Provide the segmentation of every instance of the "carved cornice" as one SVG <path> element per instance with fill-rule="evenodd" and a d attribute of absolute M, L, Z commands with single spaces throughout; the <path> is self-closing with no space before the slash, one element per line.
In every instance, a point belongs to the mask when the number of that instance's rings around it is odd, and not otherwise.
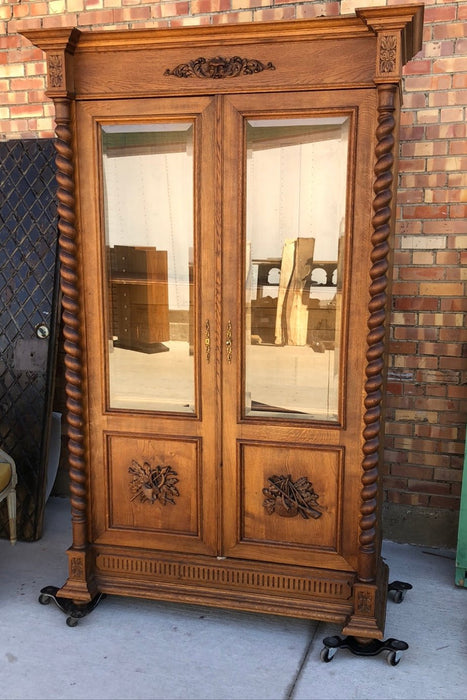
<path fill-rule="evenodd" d="M 372 7 L 356 10 L 356 15 L 380 38 L 384 36 L 396 36 L 398 40 L 398 58 L 397 63 L 400 68 L 422 48 L 422 43 L 424 8 L 423 4 L 410 4 L 404 5 L 398 5 L 386 7 Z"/>
<path fill-rule="evenodd" d="M 58 97 L 72 96 L 74 88 L 73 71 L 72 61 L 82 33 L 76 28 L 58 28 L 54 29 L 31 30 L 23 32 L 23 35 L 47 53 L 47 95 L 53 98 Z"/>

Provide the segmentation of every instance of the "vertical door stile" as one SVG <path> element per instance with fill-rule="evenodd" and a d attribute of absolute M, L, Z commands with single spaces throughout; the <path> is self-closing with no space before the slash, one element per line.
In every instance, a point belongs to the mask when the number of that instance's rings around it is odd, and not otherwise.
<path fill-rule="evenodd" d="M 214 376 L 215 396 L 215 416 L 217 417 L 214 436 L 215 444 L 215 458 L 216 494 L 218 506 L 216 513 L 217 541 L 217 555 L 222 557 L 223 539 L 223 500 L 222 496 L 223 480 L 223 433 L 222 376 L 222 305 L 223 291 L 222 287 L 223 271 L 223 221 L 222 198 L 224 174 L 223 123 L 223 104 L 222 97 L 214 96 L 215 112 L 214 143 L 213 141 L 215 176 L 213 193 L 215 229 L 214 234 L 214 268 L 215 274 L 214 297 L 214 322 L 211 328 L 211 343 L 214 342 L 215 372 Z"/>
<path fill-rule="evenodd" d="M 240 114 L 232 107 L 230 97 L 225 97 L 223 101 L 223 194 L 222 249 L 223 253 L 222 282 L 222 321 L 221 325 L 222 353 L 222 394 L 223 420 L 222 424 L 223 486 L 223 554 L 231 547 L 232 534 L 235 530 L 235 539 L 239 537 L 238 527 L 241 508 L 241 489 L 239 483 L 237 446 L 239 421 L 241 408 L 241 344 L 242 286 L 241 259 L 244 213 L 243 209 L 244 193 L 244 154 L 243 121 Z"/>

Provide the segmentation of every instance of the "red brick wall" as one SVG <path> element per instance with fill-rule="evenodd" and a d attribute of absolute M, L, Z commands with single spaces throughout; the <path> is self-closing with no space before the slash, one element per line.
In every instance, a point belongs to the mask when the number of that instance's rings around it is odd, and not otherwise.
<path fill-rule="evenodd" d="M 405 68 L 400 158 L 400 175 L 396 225 L 393 311 L 390 321 L 390 346 L 385 487 L 386 502 L 429 509 L 459 510 L 466 417 L 466 362 L 462 344 L 465 340 L 467 217 L 467 141 L 466 136 L 467 74 L 467 3 L 444 0 L 426 0 L 425 7 L 424 50 Z M 405 3 L 388 0 L 360 0 L 289 2 L 285 0 L 172 0 L 151 3 L 139 0 L 13 0 L 0 5 L 0 122 L 2 139 L 49 137 L 53 135 L 53 106 L 44 98 L 45 66 L 42 53 L 31 46 L 16 33 L 27 27 L 77 26 L 81 28 L 142 27 L 282 19 L 353 13 L 355 7 Z"/>
<path fill-rule="evenodd" d="M 385 491 L 387 500 L 398 504 L 456 510 L 459 506 L 462 475 L 466 414 L 466 299 L 467 258 L 467 3 L 429 1 L 425 3 L 424 50 L 405 68 L 404 101 L 401 129 L 400 167 L 393 290 L 394 297 L 390 331 L 390 373 L 388 405 Z"/>

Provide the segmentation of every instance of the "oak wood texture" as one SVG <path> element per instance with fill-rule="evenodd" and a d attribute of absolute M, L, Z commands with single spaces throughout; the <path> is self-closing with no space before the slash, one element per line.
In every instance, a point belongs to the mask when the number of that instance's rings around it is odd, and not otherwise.
<path fill-rule="evenodd" d="M 421 47 L 422 4 L 361 9 L 354 16 L 301 21 L 155 30 L 84 32 L 74 29 L 33 30 L 24 34 L 47 53 L 49 94 L 56 106 L 58 188 L 67 381 L 73 543 L 69 551 L 69 576 L 60 594 L 85 603 L 98 591 L 335 621 L 358 637 L 383 638 L 388 570 L 380 557 L 379 479 L 383 425 L 385 322 L 389 297 L 390 247 L 401 68 Z M 243 388 L 245 221 L 244 123 L 247 118 L 347 116 L 350 124 L 345 235 L 340 244 L 343 262 L 340 291 L 338 419 L 333 422 L 247 416 L 242 405 Z M 195 406 L 193 415 L 109 408 L 105 343 L 109 333 L 106 320 L 106 252 L 104 247 L 99 127 L 104 124 L 165 122 L 175 120 L 194 123 L 194 243 L 192 304 L 194 321 L 191 340 L 196 373 Z M 274 492 L 295 493 L 302 511 L 292 512 L 286 499 L 275 509 Z"/>

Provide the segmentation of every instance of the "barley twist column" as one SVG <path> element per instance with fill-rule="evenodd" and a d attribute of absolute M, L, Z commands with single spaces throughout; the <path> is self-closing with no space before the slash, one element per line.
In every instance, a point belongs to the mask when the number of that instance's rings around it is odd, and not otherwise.
<path fill-rule="evenodd" d="M 56 119 L 56 153 L 58 213 L 60 271 L 62 296 L 65 361 L 66 399 L 67 410 L 69 466 L 73 535 L 73 550 L 84 550 L 86 543 L 86 503 L 83 416 L 83 373 L 80 328 L 79 282 L 74 204 L 73 155 L 71 144 L 72 136 L 70 121 L 70 99 L 55 99 Z"/>
<path fill-rule="evenodd" d="M 395 84 L 380 84 L 378 88 L 378 124 L 376 132 L 376 156 L 373 209 L 374 209 L 370 279 L 371 277 L 367 345 L 367 361 L 365 391 L 366 392 L 363 436 L 364 440 L 363 448 L 364 452 L 360 515 L 359 580 L 363 582 L 371 582 L 375 580 L 376 572 L 376 519 L 378 484 L 378 467 L 380 443 L 380 429 L 383 375 L 383 359 L 388 277 L 387 279 L 389 246 L 388 239 L 390 234 L 394 155 L 395 101 L 396 92 L 399 87 Z"/>

